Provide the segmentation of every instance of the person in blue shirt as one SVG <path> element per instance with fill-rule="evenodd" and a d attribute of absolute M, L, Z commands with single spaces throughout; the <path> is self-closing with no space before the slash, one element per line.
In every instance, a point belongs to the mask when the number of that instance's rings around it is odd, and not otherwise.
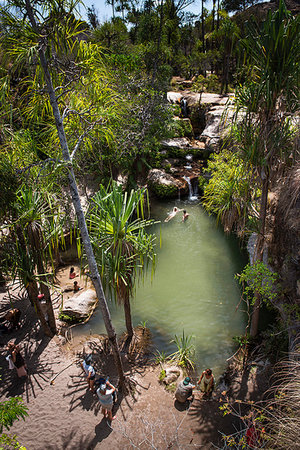
<path fill-rule="evenodd" d="M 81 363 L 81 366 L 84 371 L 86 375 L 88 385 L 91 392 L 94 392 L 95 372 L 95 371 L 92 365 L 91 366 L 92 359 L 91 355 L 89 355 L 85 357 L 83 363 Z"/>

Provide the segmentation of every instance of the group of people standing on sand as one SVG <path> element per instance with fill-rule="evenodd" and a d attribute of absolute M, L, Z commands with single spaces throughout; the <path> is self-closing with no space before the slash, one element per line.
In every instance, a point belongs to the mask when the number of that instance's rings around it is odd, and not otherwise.
<path fill-rule="evenodd" d="M 191 383 L 190 377 L 186 377 L 183 381 L 180 382 L 176 390 L 175 395 L 176 400 L 180 403 L 184 403 L 187 401 L 193 401 L 193 390 L 196 386 Z M 215 383 L 214 377 L 211 369 L 207 368 L 209 369 L 204 370 L 201 375 L 197 383 L 199 385 L 200 389 L 203 394 L 203 398 L 210 398 L 214 389 Z"/>
<path fill-rule="evenodd" d="M 112 411 L 114 403 L 116 400 L 116 388 L 106 379 L 102 377 L 96 381 L 96 372 L 92 364 L 92 358 L 90 354 L 84 358 L 84 360 L 81 364 L 82 369 L 84 370 L 89 389 L 93 394 L 95 391 L 95 384 L 96 382 L 99 386 L 96 392 L 97 395 L 102 408 L 102 415 L 110 421 L 115 420 L 115 416 L 112 415 Z"/>

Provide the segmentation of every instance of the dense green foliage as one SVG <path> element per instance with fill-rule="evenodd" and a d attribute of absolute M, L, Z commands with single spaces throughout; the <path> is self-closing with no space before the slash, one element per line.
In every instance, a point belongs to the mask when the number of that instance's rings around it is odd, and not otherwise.
<path fill-rule="evenodd" d="M 244 164 L 241 156 L 228 150 L 224 150 L 220 153 L 212 156 L 208 163 L 206 171 L 212 175 L 207 184 L 204 185 L 203 204 L 209 213 L 216 214 L 217 218 L 224 226 L 225 231 L 237 230 L 241 236 L 250 231 L 253 231 L 253 220 L 252 211 L 255 219 L 254 209 L 255 201 L 255 191 L 253 188 L 253 177 L 251 168 L 251 164 Z"/>
<path fill-rule="evenodd" d="M 18 441 L 16 436 L 10 435 L 3 431 L 5 430 L 9 430 L 13 423 L 18 420 L 22 418 L 24 421 L 26 416 L 28 416 L 27 410 L 28 408 L 24 405 L 23 400 L 19 397 L 14 397 L 0 403 L 0 447 L 4 449 L 7 448 L 12 448 L 22 450 L 26 449 Z"/>
<path fill-rule="evenodd" d="M 21 418 L 24 419 L 27 415 L 27 408 L 24 404 L 20 397 L 14 397 L 6 401 L 0 403 L 0 433 L 2 433 L 4 428 L 8 430 L 12 426 L 13 422 Z"/>
<path fill-rule="evenodd" d="M 107 188 L 101 185 L 99 190 L 92 199 L 88 213 L 87 220 L 96 258 L 101 270 L 101 276 L 104 287 L 124 305 L 128 336 L 133 334 L 129 300 L 134 288 L 135 279 L 143 274 L 145 268 L 150 261 L 154 270 L 155 264 L 155 237 L 146 232 L 146 228 L 153 224 L 152 220 L 145 218 L 145 214 L 149 208 L 145 189 L 131 190 L 129 194 L 123 191 L 122 186 L 114 182 Z"/>
<path fill-rule="evenodd" d="M 261 297 L 261 298 L 266 304 L 270 306 L 275 304 L 275 302 L 278 298 L 278 274 L 273 272 L 262 262 L 256 261 L 254 265 L 247 264 L 243 270 L 241 274 L 237 275 L 237 278 L 243 287 L 243 293 L 250 304 L 254 304 L 255 299 L 253 294 L 258 293 Z"/>

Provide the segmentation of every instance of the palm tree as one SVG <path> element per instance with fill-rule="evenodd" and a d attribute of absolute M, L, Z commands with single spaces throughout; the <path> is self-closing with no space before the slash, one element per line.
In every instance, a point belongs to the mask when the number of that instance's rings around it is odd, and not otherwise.
<path fill-rule="evenodd" d="M 255 22 L 249 22 L 246 38 L 240 42 L 245 53 L 245 59 L 248 65 L 248 79 L 245 87 L 239 90 L 236 97 L 237 109 L 242 108 L 246 109 L 246 116 L 244 121 L 241 125 L 243 129 L 243 147 L 246 159 L 252 162 L 260 182 L 261 191 L 259 225 L 255 259 L 262 262 L 265 243 L 267 207 L 267 203 L 270 181 L 278 169 L 278 161 L 284 161 L 289 147 L 290 128 L 288 123 L 285 119 L 287 113 L 293 113 L 298 107 L 300 58 L 299 45 L 300 35 L 299 16 L 294 18 L 287 10 L 283 1 L 281 0 L 278 10 L 273 13 L 269 12 L 267 19 L 261 26 Z M 257 295 L 252 317 L 250 335 L 255 336 L 258 330 L 260 299 Z"/>
<path fill-rule="evenodd" d="M 47 273 L 47 268 L 51 262 L 52 256 L 58 243 L 58 237 L 62 231 L 62 227 L 57 227 L 58 221 L 53 218 L 57 213 L 56 208 L 57 204 L 53 196 L 50 203 L 48 194 L 38 191 L 34 191 L 31 187 L 23 186 L 17 191 L 15 203 L 11 207 L 11 215 L 10 238 L 3 243 L 8 247 L 9 254 L 7 260 L 10 263 L 6 269 L 14 280 L 18 279 L 20 285 L 26 289 L 29 298 L 36 311 L 39 319 L 46 334 L 53 336 L 56 332 L 56 326 L 49 286 L 54 280 L 53 274 Z M 40 291 L 44 294 L 47 305 L 48 324 L 41 309 L 37 296 L 39 293 L 38 282 L 40 285 Z"/>
<path fill-rule="evenodd" d="M 154 244 L 155 236 L 145 233 L 145 228 L 153 224 L 153 220 L 146 220 L 144 216 L 145 198 L 146 189 L 132 190 L 129 195 L 122 190 L 122 186 L 113 181 L 111 185 L 111 189 L 100 186 L 99 192 L 93 197 L 88 216 L 89 228 L 93 241 L 96 257 L 102 268 L 102 281 L 109 291 L 114 293 L 119 301 L 123 303 L 128 337 L 133 337 L 133 332 L 130 303 L 130 298 L 134 285 L 135 278 L 143 273 L 145 267 L 151 260 L 153 269 L 155 262 Z"/>
<path fill-rule="evenodd" d="M 110 343 L 111 343 L 118 372 L 120 385 L 124 387 L 125 377 L 115 331 L 112 325 L 110 314 L 103 290 L 97 265 L 90 240 L 74 174 L 72 160 L 77 150 L 92 126 L 90 122 L 82 136 L 80 136 L 73 150 L 71 158 L 63 121 L 64 117 L 61 112 L 58 101 L 62 99 L 62 84 L 58 85 L 57 91 L 52 83 L 58 73 L 57 66 L 61 56 L 65 65 L 66 52 L 72 53 L 73 57 L 76 53 L 76 35 L 82 31 L 81 23 L 74 19 L 74 14 L 79 1 L 62 0 L 44 0 L 41 9 L 39 0 L 32 1 L 28 0 L 8 0 L 2 13 L 6 18 L 9 25 L 9 36 L 1 35 L 2 40 L 8 37 L 13 45 L 10 49 L 19 51 L 19 58 L 16 62 L 20 64 L 21 55 L 31 59 L 32 63 L 40 62 L 40 66 L 36 73 L 36 78 L 40 78 L 44 86 L 43 91 L 48 94 L 58 136 L 59 146 L 61 150 L 72 199 L 77 218 L 82 240 L 89 265 L 90 275 L 96 291 Z M 68 78 L 68 72 L 62 64 L 62 71 L 65 75 L 64 81 L 67 85 L 66 92 L 70 92 L 70 83 L 74 82 L 74 77 Z M 19 36 L 20 28 L 23 32 L 21 46 Z M 50 64 L 51 58 L 55 60 L 54 66 Z M 81 74 L 76 74 L 75 81 L 77 78 Z M 54 72 L 50 74 L 53 67 Z"/>

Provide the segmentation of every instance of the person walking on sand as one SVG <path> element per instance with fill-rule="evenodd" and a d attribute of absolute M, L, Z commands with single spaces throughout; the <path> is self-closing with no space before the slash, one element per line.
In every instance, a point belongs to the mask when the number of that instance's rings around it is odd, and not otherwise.
<path fill-rule="evenodd" d="M 12 361 L 17 371 L 17 373 L 19 378 L 23 377 L 27 377 L 27 373 L 26 366 L 23 356 L 21 354 L 20 349 L 18 345 L 15 345 L 13 341 L 9 341 L 11 342 L 8 342 L 8 350 L 11 356 Z"/>
<path fill-rule="evenodd" d="M 211 368 L 210 370 L 209 368 L 202 372 L 202 373 L 198 382 L 196 383 L 201 386 L 200 387 L 201 393 L 202 391 L 206 397 L 206 394 L 209 398 L 211 396 L 214 388 L 214 378 Z"/>
<path fill-rule="evenodd" d="M 89 355 L 85 357 L 83 363 L 82 361 L 81 366 L 84 371 L 86 375 L 88 385 L 91 392 L 94 392 L 95 372 L 95 371 L 92 365 L 91 366 L 92 359 L 91 355 Z"/>
<path fill-rule="evenodd" d="M 106 381 L 106 384 L 101 384 L 99 388 L 98 388 L 96 392 L 98 396 L 102 409 L 102 413 L 105 419 L 107 417 L 110 421 L 114 420 L 116 416 L 112 416 L 113 400 L 113 394 L 116 390 L 116 388 L 108 381 Z"/>
<path fill-rule="evenodd" d="M 186 222 L 185 221 L 189 216 L 189 215 L 186 210 L 183 210 L 183 213 L 182 222 Z"/>

